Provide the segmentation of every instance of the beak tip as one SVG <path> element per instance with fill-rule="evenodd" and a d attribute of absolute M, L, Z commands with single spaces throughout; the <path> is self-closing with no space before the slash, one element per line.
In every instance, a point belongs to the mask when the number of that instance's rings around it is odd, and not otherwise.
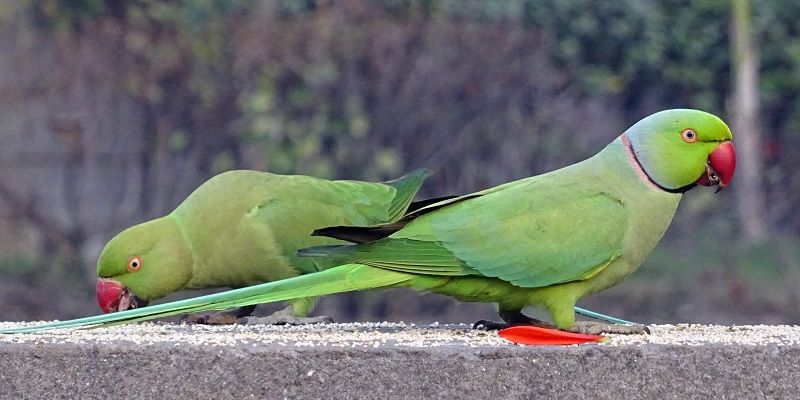
<path fill-rule="evenodd" d="M 736 165 L 736 159 L 735 150 L 731 141 L 726 141 L 716 147 L 709 156 L 706 165 L 706 171 L 700 177 L 696 183 L 705 186 L 717 186 L 716 193 L 727 187 L 732 179 Z"/>
<path fill-rule="evenodd" d="M 720 182 L 719 186 L 722 188 L 728 186 L 734 175 L 736 164 L 736 158 L 735 149 L 731 141 L 726 141 L 719 145 L 712 153 L 709 157 L 709 161 L 716 172 L 717 171 L 720 175 Z"/>
<path fill-rule="evenodd" d="M 98 278 L 96 284 L 96 295 L 99 306 L 104 313 L 108 313 L 116 311 L 117 309 L 125 287 L 120 283 L 111 279 L 102 278 Z"/>

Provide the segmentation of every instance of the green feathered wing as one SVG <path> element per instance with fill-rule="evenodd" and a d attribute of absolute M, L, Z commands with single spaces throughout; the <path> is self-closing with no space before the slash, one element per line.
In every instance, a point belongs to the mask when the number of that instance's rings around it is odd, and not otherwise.
<path fill-rule="evenodd" d="M 394 271 L 418 274 L 457 276 L 473 275 L 498 278 L 520 287 L 541 287 L 590 278 L 620 255 L 627 217 L 625 207 L 620 200 L 607 193 L 577 188 L 573 185 L 531 178 L 489 193 L 469 196 L 468 201 L 450 200 L 444 205 L 430 206 L 435 211 L 419 215 L 398 231 L 383 239 L 359 245 L 307 249 L 302 254 L 335 258 L 345 262 L 354 262 Z"/>

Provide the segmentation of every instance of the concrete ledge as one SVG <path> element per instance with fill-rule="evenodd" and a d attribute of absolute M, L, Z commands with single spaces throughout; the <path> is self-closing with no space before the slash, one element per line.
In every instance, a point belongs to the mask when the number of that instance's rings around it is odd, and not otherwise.
<path fill-rule="evenodd" d="M 344 398 L 418 399 L 439 398 L 527 398 L 554 397 L 637 398 L 655 396 L 659 398 L 796 398 L 800 389 L 800 346 L 793 344 L 650 344 L 589 345 L 564 347 L 521 347 L 502 343 L 493 345 L 458 343 L 410 345 L 378 339 L 370 344 L 343 346 L 324 344 L 314 345 L 241 339 L 242 334 L 250 334 L 249 327 L 198 328 L 164 325 L 140 325 L 136 328 L 97 330 L 87 338 L 70 340 L 77 333 L 69 331 L 48 335 L 7 335 L 0 338 L 0 394 L 5 398 L 235 399 L 250 398 Z M 463 333 L 462 329 L 410 327 L 389 329 L 389 334 L 480 336 L 492 341 L 496 338 L 485 333 Z M 190 338 L 205 335 L 234 338 L 234 343 L 216 345 Z M 386 331 L 344 327 L 344 331 L 357 336 Z M 142 330 L 155 331 L 162 341 L 125 336 L 140 334 Z M 290 328 L 270 328 L 273 334 L 304 332 Z M 327 326 L 327 333 L 340 329 L 335 325 Z"/>

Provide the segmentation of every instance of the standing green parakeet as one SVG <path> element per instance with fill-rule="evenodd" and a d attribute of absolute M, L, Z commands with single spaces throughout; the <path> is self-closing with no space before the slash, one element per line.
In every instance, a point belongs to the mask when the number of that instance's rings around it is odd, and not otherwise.
<path fill-rule="evenodd" d="M 319 264 L 338 263 L 343 265 L 292 278 L 216 294 L 113 314 L 14 330 L 18 332 L 48 328 L 105 324 L 144 320 L 181 313 L 215 310 L 357 290 L 393 287 L 406 287 L 448 295 L 461 300 L 497 303 L 504 322 L 496 325 L 540 323 L 520 313 L 528 304 L 545 307 L 557 328 L 593 333 L 618 331 L 611 326 L 576 324 L 573 307 L 579 298 L 613 286 L 635 271 L 664 234 L 684 193 L 697 185 L 727 187 L 735 170 L 735 156 L 730 129 L 717 116 L 693 109 L 666 110 L 649 116 L 632 126 L 596 155 L 584 161 L 543 175 L 530 177 L 468 195 L 440 201 L 417 210 L 392 223 L 363 228 L 342 226 L 318 230 L 317 235 L 349 240 L 356 244 L 319 246 L 299 251 L 302 256 L 311 257 Z"/>
<path fill-rule="evenodd" d="M 318 271 L 324 263 L 315 263 L 297 256 L 296 251 L 303 247 L 342 242 L 310 235 L 315 229 L 338 224 L 363 226 L 396 221 L 404 214 L 429 172 L 425 170 L 417 170 L 395 181 L 380 183 L 349 181 L 331 181 L 305 176 L 286 176 L 253 171 L 230 171 L 214 177 L 199 187 L 172 212 L 166 216 L 128 228 L 111 239 L 102 251 L 97 264 L 97 299 L 104 312 L 114 312 L 144 306 L 149 302 L 180 290 L 225 287 L 243 287 L 287 278 Z M 315 298 L 292 299 L 291 308 L 280 314 L 281 318 L 305 317 Z M 233 313 L 200 317 L 213 319 L 204 322 L 232 322 L 235 318 L 250 314 L 253 306 Z"/>

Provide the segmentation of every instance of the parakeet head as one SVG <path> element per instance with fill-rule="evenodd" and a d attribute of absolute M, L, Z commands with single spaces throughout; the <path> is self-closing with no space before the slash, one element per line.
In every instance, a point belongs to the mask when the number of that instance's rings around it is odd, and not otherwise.
<path fill-rule="evenodd" d="M 100 254 L 97 265 L 98 280 L 96 288 L 97 300 L 102 310 L 106 313 L 144 306 L 150 301 L 164 296 L 180 289 L 191 279 L 193 262 L 192 255 L 174 219 L 170 215 L 128 228 L 111 239 Z"/>
<path fill-rule="evenodd" d="M 650 181 L 662 189 L 673 192 L 684 192 L 698 184 L 706 186 L 718 185 L 718 190 L 727 186 L 731 181 L 735 168 L 735 152 L 732 143 L 732 133 L 726 124 L 719 118 L 703 111 L 688 109 L 674 109 L 659 112 L 651 115 L 636 123 L 623 134 L 622 140 L 631 151 L 636 162 Z"/>

